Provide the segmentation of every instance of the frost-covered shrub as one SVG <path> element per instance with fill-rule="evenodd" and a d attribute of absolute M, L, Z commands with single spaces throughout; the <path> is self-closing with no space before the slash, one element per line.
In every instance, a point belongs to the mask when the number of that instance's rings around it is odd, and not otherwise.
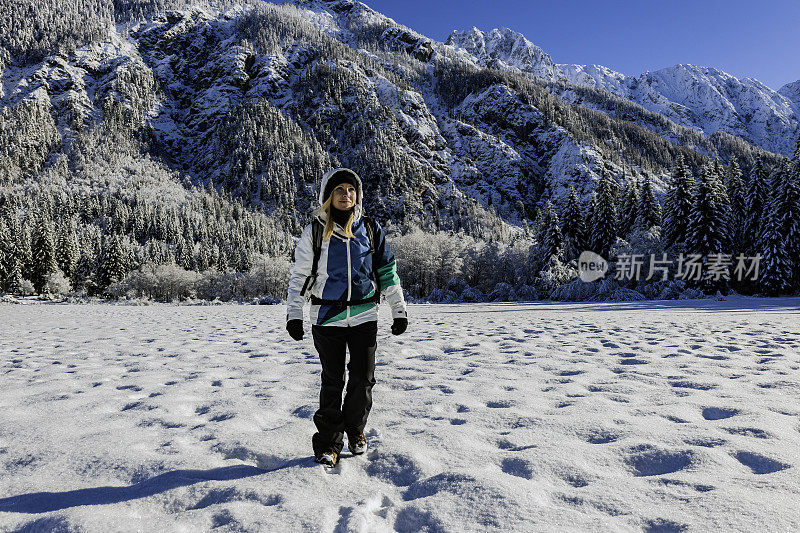
<path fill-rule="evenodd" d="M 32 282 L 27 279 L 22 279 L 19 285 L 19 294 L 22 296 L 30 296 L 36 294 L 36 292 Z"/>
<path fill-rule="evenodd" d="M 197 284 L 197 296 L 202 299 L 211 300 L 218 299 L 222 301 L 240 300 L 246 298 L 246 275 L 238 272 L 220 272 L 214 269 L 210 269 L 203 272 L 201 278 Z"/>
<path fill-rule="evenodd" d="M 465 290 L 469 288 L 469 284 L 461 278 L 451 278 L 448 282 L 445 288 L 457 294 L 462 294 Z"/>
<path fill-rule="evenodd" d="M 628 234 L 628 240 L 618 239 L 611 249 L 610 257 L 616 257 L 620 254 L 643 254 L 648 261 L 650 254 L 655 254 L 658 259 L 663 251 L 661 240 L 661 226 L 653 226 L 646 229 L 638 228 Z"/>
<path fill-rule="evenodd" d="M 466 287 L 462 292 L 460 296 L 461 301 L 466 302 L 470 302 L 474 303 L 481 302 L 485 300 L 485 296 L 479 289 L 471 287 Z"/>
<path fill-rule="evenodd" d="M 472 244 L 466 251 L 462 268 L 463 276 L 465 280 L 470 286 L 475 287 L 485 293 L 491 292 L 497 283 L 502 282 L 514 285 L 531 282 L 533 271 L 531 265 L 530 246 L 528 241 L 519 240 L 510 245 L 508 245 L 495 241 L 487 243 L 477 242 Z"/>
<path fill-rule="evenodd" d="M 598 301 L 611 301 L 615 302 L 630 301 L 639 301 L 647 299 L 642 294 L 637 291 L 630 289 L 619 287 L 609 294 L 599 294 L 594 298 Z"/>
<path fill-rule="evenodd" d="M 433 234 L 425 233 L 420 230 L 416 230 L 409 234 L 393 238 L 390 243 L 397 261 L 398 274 L 402 281 L 403 286 L 414 296 L 421 297 L 430 294 L 433 289 L 446 287 L 448 281 L 460 274 L 463 262 L 464 250 L 472 240 L 462 235 L 456 235 L 442 232 Z"/>
<path fill-rule="evenodd" d="M 682 300 L 687 299 L 700 299 L 709 297 L 701 290 L 694 288 L 687 288 L 682 291 L 678 297 L 678 299 Z"/>
<path fill-rule="evenodd" d="M 550 294 L 549 299 L 557 301 L 587 301 L 593 299 L 596 295 L 600 293 L 600 283 L 596 281 L 592 282 L 585 282 L 580 279 L 576 279 L 572 281 L 561 285 L 555 288 Z"/>
<path fill-rule="evenodd" d="M 517 297 L 515 290 L 509 283 L 501 282 L 496 284 L 493 290 L 488 294 L 487 299 L 490 301 L 515 301 Z"/>
<path fill-rule="evenodd" d="M 70 282 L 63 272 L 59 269 L 49 275 L 46 280 L 44 287 L 44 291 L 46 294 L 59 295 L 65 295 L 71 291 L 71 286 Z"/>
<path fill-rule="evenodd" d="M 434 289 L 429 295 L 427 299 L 431 302 L 440 303 L 453 303 L 458 301 L 458 295 L 454 292 L 450 290 L 444 289 Z"/>
<path fill-rule="evenodd" d="M 279 304 L 284 301 L 274 296 L 262 296 L 264 297 L 256 298 L 253 302 L 254 304 L 261 305 L 274 305 Z"/>
<path fill-rule="evenodd" d="M 286 295 L 288 290 L 289 273 L 291 266 L 290 261 L 284 257 L 274 257 L 259 255 L 254 258 L 253 265 L 249 271 L 243 289 L 250 296 L 256 298 L 266 296 L 270 296 L 278 298 Z"/>
<path fill-rule="evenodd" d="M 573 279 L 577 278 L 578 273 L 573 267 L 563 264 L 554 254 L 550 259 L 548 267 L 544 270 L 540 271 L 535 280 L 535 285 L 540 292 L 547 293 L 552 292 L 555 288 L 568 282 Z"/>
<path fill-rule="evenodd" d="M 199 273 L 185 270 L 179 266 L 172 264 L 157 265 L 147 264 L 131 272 L 122 280 L 109 286 L 107 293 L 116 298 L 124 297 L 129 299 L 134 298 L 147 298 L 167 302 L 195 297 L 197 284 L 201 276 Z"/>
<path fill-rule="evenodd" d="M 523 284 L 516 287 L 515 289 L 517 296 L 517 301 L 534 301 L 540 299 L 540 294 L 538 290 L 534 286 L 530 285 Z"/>
<path fill-rule="evenodd" d="M 659 280 L 655 282 L 646 284 L 636 289 L 647 298 L 652 299 L 667 300 L 678 299 L 681 292 L 686 289 L 686 283 L 682 280 Z"/>

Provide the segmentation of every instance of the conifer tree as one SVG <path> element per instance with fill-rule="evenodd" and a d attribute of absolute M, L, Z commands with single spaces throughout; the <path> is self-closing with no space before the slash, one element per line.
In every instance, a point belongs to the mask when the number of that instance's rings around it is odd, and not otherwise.
<path fill-rule="evenodd" d="M 757 246 L 761 255 L 759 278 L 759 288 L 765 295 L 776 296 L 788 292 L 791 286 L 792 269 L 790 256 L 785 246 L 784 237 L 782 233 L 783 225 L 777 210 L 778 193 L 773 191 L 772 199 L 763 217 L 763 230 Z"/>
<path fill-rule="evenodd" d="M 542 238 L 541 242 L 543 247 L 544 255 L 545 263 L 554 255 L 561 258 L 563 246 L 563 238 L 561 230 L 561 226 L 559 218 L 550 200 L 548 200 L 546 205 L 543 210 L 544 214 L 543 219 Z"/>
<path fill-rule="evenodd" d="M 33 236 L 32 249 L 32 258 L 31 281 L 37 293 L 43 293 L 45 285 L 49 276 L 57 271 L 58 267 L 55 256 L 55 249 L 52 224 L 51 220 L 46 211 L 39 215 Z"/>
<path fill-rule="evenodd" d="M 6 292 L 12 294 L 20 294 L 23 282 L 21 263 L 16 245 L 12 239 L 8 227 L 0 222 L 0 291 Z"/>
<path fill-rule="evenodd" d="M 683 157 L 679 156 L 671 181 L 666 192 L 664 215 L 663 230 L 665 249 L 673 248 L 685 244 L 690 234 L 689 222 L 695 201 L 695 185 L 693 177 L 684 162 Z"/>
<path fill-rule="evenodd" d="M 766 174 L 763 162 L 759 157 L 756 161 L 752 169 L 746 195 L 745 202 L 746 207 L 745 211 L 743 235 L 744 237 L 743 248 L 746 253 L 755 252 L 763 231 L 763 226 L 762 222 L 765 217 L 765 211 L 768 205 L 769 198 L 766 182 Z"/>
<path fill-rule="evenodd" d="M 790 166 L 787 170 L 788 176 L 788 185 L 791 190 L 786 195 L 795 198 L 792 209 L 785 222 L 787 226 L 787 236 L 789 236 L 789 249 L 793 264 L 794 278 L 794 288 L 800 291 L 800 238 L 797 236 L 800 235 L 800 135 L 798 135 Z"/>
<path fill-rule="evenodd" d="M 568 197 L 560 218 L 562 222 L 562 233 L 564 241 L 564 257 L 567 262 L 578 257 L 585 247 L 585 227 L 579 199 L 573 186 L 571 186 L 569 192 Z"/>
<path fill-rule="evenodd" d="M 628 179 L 622 194 L 622 199 L 619 211 L 619 223 L 620 233 L 627 236 L 630 232 L 634 230 L 637 225 L 639 217 L 640 205 L 639 186 L 634 180 Z"/>
<path fill-rule="evenodd" d="M 744 252 L 742 246 L 745 240 L 744 234 L 746 223 L 746 193 L 744 184 L 741 178 L 741 171 L 734 156 L 726 169 L 725 180 L 725 185 L 730 204 L 730 216 L 729 227 L 732 244 L 732 251 L 734 255 Z"/>
<path fill-rule="evenodd" d="M 649 176 L 644 176 L 641 184 L 640 197 L 639 225 L 645 229 L 649 229 L 653 226 L 660 226 L 662 222 L 662 210 L 653 190 Z"/>
<path fill-rule="evenodd" d="M 17 237 L 15 239 L 17 245 L 18 257 L 20 261 L 20 266 L 23 279 L 30 281 L 34 276 L 34 264 L 32 246 L 32 240 L 31 229 L 28 223 L 19 226 L 20 230 L 16 232 Z"/>
<path fill-rule="evenodd" d="M 69 220 L 64 226 L 58 240 L 58 245 L 56 251 L 56 259 L 58 266 L 67 278 L 72 278 L 79 255 L 76 235 L 75 220 Z"/>
<path fill-rule="evenodd" d="M 687 246 L 688 252 L 702 255 L 704 264 L 708 262 L 711 254 L 729 254 L 728 248 L 729 242 L 726 222 L 728 216 L 724 208 L 726 203 L 721 194 L 721 188 L 716 171 L 712 165 L 706 165 L 702 170 L 701 177 L 698 184 L 694 207 L 691 214 L 689 228 L 690 232 Z M 705 278 L 705 271 L 699 285 L 705 292 L 712 292 L 725 289 L 727 282 L 722 278 L 717 280 Z"/>
<path fill-rule="evenodd" d="M 0 290 L 13 294 L 20 294 L 22 289 L 23 275 L 23 259 L 21 247 L 22 231 L 16 215 L 16 209 L 7 203 L 0 213 L 0 245 Z"/>
<path fill-rule="evenodd" d="M 707 164 L 702 170 L 694 205 L 691 213 L 690 220 L 688 248 L 690 252 L 706 255 L 713 253 L 726 253 L 728 238 L 726 233 L 725 214 L 722 208 L 724 202 L 720 195 L 720 189 L 714 167 Z"/>
<path fill-rule="evenodd" d="M 800 266 L 800 184 L 794 171 L 794 166 L 792 162 L 788 162 L 776 171 L 774 182 L 773 197 L 771 206 L 780 225 L 780 234 L 783 240 L 783 244 L 790 261 L 790 268 L 794 274 L 790 277 L 789 282 L 793 285 L 797 284 L 798 280 L 797 270 Z"/>
<path fill-rule="evenodd" d="M 607 259 L 611 248 L 615 244 L 617 235 L 617 216 L 614 193 L 616 184 L 612 184 L 611 179 L 605 172 L 599 183 L 595 206 L 590 221 L 592 250 Z"/>
<path fill-rule="evenodd" d="M 129 261 L 128 252 L 120 235 L 114 235 L 106 239 L 103 254 L 101 285 L 105 287 L 111 284 L 122 280 L 129 271 Z"/>

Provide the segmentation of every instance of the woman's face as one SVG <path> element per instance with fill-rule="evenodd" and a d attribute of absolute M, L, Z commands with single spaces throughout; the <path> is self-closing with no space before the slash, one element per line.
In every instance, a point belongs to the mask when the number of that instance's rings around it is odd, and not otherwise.
<path fill-rule="evenodd" d="M 355 187 L 351 184 L 347 183 L 343 183 L 334 188 L 332 195 L 332 204 L 336 209 L 343 210 L 348 210 L 355 206 L 357 192 Z"/>

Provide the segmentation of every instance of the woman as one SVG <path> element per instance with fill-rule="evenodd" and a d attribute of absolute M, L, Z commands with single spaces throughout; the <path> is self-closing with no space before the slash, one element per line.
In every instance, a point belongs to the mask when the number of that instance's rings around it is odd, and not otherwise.
<path fill-rule="evenodd" d="M 392 333 L 399 336 L 407 329 L 407 316 L 404 299 L 393 256 L 380 226 L 362 215 L 363 191 L 361 180 L 351 169 L 337 168 L 323 175 L 319 196 L 320 206 L 315 210 L 312 222 L 304 230 L 296 247 L 294 264 L 291 271 L 287 301 L 287 331 L 294 340 L 303 339 L 303 308 L 307 297 L 311 299 L 310 315 L 314 344 L 319 354 L 322 367 L 320 405 L 314 416 L 317 432 L 313 435 L 312 443 L 316 461 L 329 466 L 337 465 L 343 445 L 343 435 L 347 434 L 349 450 L 356 455 L 364 454 L 367 445 L 364 430 L 372 403 L 371 391 L 375 381 L 374 376 L 377 324 L 377 305 L 381 295 L 390 303 L 393 318 Z M 349 351 L 347 392 L 342 404 L 346 347 Z"/>

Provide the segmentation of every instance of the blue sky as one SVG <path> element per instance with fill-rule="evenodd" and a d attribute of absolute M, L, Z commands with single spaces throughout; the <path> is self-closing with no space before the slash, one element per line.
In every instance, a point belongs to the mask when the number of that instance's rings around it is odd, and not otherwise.
<path fill-rule="evenodd" d="M 552 56 L 556 63 L 600 64 L 629 75 L 682 63 L 714 67 L 739 77 L 754 77 L 776 90 L 786 83 L 800 80 L 800 0 L 764 0 L 760 2 L 737 0 L 680 0 L 662 1 L 640 0 L 507 0 L 488 1 L 450 0 L 366 0 L 370 7 L 429 37 L 443 41 L 453 29 L 464 30 L 474 26 L 486 31 L 496 27 L 507 27 L 519 32 Z"/>

